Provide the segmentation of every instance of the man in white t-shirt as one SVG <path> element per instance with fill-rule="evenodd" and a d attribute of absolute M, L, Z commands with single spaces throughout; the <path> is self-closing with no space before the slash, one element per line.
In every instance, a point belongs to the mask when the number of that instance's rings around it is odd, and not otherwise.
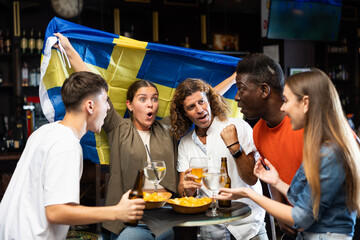
<path fill-rule="evenodd" d="M 0 239 L 4 240 L 11 239 L 65 239 L 70 225 L 76 225 L 91 224 L 111 220 L 120 220 L 125 222 L 142 218 L 145 201 L 141 199 L 128 200 L 129 190 L 117 205 L 108 207 L 87 207 L 79 205 L 79 183 L 82 173 L 83 162 L 80 140 L 87 131 L 100 132 L 109 107 L 107 94 L 108 86 L 105 80 L 99 75 L 89 72 L 78 72 L 71 75 L 64 83 L 61 90 L 62 99 L 65 106 L 66 112 L 64 119 L 60 121 L 44 125 L 33 133 L 29 138 L 0 205 Z"/>
<path fill-rule="evenodd" d="M 244 120 L 229 118 L 227 116 L 229 109 L 223 97 L 218 94 L 211 86 L 199 79 L 187 79 L 179 84 L 174 94 L 171 106 L 171 123 L 172 129 L 177 138 L 181 138 L 178 150 L 178 160 L 177 169 L 179 173 L 179 181 L 178 192 L 188 196 L 194 196 L 196 188 L 200 188 L 202 193 L 206 194 L 206 190 L 201 184 L 194 181 L 197 177 L 191 174 L 189 163 L 191 157 L 206 157 L 208 159 L 208 166 L 220 168 L 221 164 L 221 157 L 227 157 L 227 161 L 228 173 L 231 179 L 232 187 L 250 187 L 262 195 L 262 189 L 259 180 L 254 176 L 253 171 L 255 163 L 254 155 L 256 151 L 252 137 L 252 129 Z M 252 201 L 248 199 L 239 200 L 246 203 L 250 206 L 252 212 L 250 216 L 242 220 L 232 222 L 227 224 L 223 224 L 201 227 L 201 239 L 240 239 L 245 240 L 250 239 L 259 240 L 268 239 L 266 233 L 264 221 L 265 211 Z M 189 131 L 194 123 L 195 128 Z M 219 85 L 215 88 L 220 88 Z"/>

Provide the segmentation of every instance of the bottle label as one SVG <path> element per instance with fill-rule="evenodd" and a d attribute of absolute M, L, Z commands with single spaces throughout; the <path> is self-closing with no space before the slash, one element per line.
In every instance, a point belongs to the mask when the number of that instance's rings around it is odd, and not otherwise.
<path fill-rule="evenodd" d="M 30 80 L 29 85 L 32 86 L 36 86 L 37 82 L 36 77 L 37 79 L 37 74 L 35 70 L 32 70 L 30 74 Z"/>
<path fill-rule="evenodd" d="M 28 69 L 27 68 L 23 68 L 22 71 L 22 76 L 23 80 L 26 79 L 27 81 L 28 77 Z"/>
<path fill-rule="evenodd" d="M 27 68 L 23 68 L 22 71 L 22 86 L 28 86 L 28 70 Z"/>

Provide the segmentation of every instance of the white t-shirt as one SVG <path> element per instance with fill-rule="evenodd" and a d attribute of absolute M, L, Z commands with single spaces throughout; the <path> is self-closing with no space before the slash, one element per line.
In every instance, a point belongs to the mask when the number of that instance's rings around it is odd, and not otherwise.
<path fill-rule="evenodd" d="M 0 239 L 4 240 L 11 239 L 65 239 L 69 229 L 69 225 L 56 225 L 50 224 L 47 220 L 45 212 L 45 207 L 50 205 L 72 203 L 79 204 L 80 189 L 79 184 L 82 173 L 83 164 L 82 157 L 82 149 L 78 140 L 70 128 L 56 122 L 44 125 L 33 133 L 29 138 L 0 205 Z"/>
<path fill-rule="evenodd" d="M 239 141 L 245 154 L 256 151 L 252 136 L 252 128 L 242 119 L 229 118 L 225 121 L 220 121 L 216 116 L 207 132 L 206 145 L 203 145 L 197 136 L 194 129 L 182 138 L 179 144 L 178 151 L 178 159 L 177 168 L 178 172 L 185 172 L 189 167 L 190 157 L 206 157 L 209 159 L 208 166 L 221 168 L 221 157 L 227 157 L 227 161 L 228 173 L 231 179 L 232 188 L 245 187 L 249 187 L 258 193 L 262 195 L 262 189 L 259 179 L 254 186 L 247 185 L 240 177 L 237 170 L 236 164 L 230 152 L 227 148 L 220 135 L 221 131 L 228 125 L 233 124 L 236 126 Z M 232 234 L 237 239 L 249 239 L 255 236 L 258 232 L 264 221 L 265 211 L 254 202 L 249 199 L 241 199 L 240 201 L 249 205 L 252 211 L 251 215 L 241 220 L 225 224 L 225 226 Z M 209 192 L 203 185 L 201 190 L 210 196 Z"/>

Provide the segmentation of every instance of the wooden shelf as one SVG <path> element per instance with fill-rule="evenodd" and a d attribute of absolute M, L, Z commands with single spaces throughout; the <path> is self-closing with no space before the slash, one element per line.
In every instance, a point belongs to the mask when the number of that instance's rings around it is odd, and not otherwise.
<path fill-rule="evenodd" d="M 209 52 L 222 54 L 236 56 L 245 56 L 250 54 L 250 52 L 234 51 L 220 51 L 210 50 L 206 50 Z"/>
<path fill-rule="evenodd" d="M 3 153 L 0 153 L 0 161 L 15 161 L 19 160 L 20 156 L 21 156 L 21 152 L 7 152 Z"/>
<path fill-rule="evenodd" d="M 0 88 L 12 88 L 13 86 L 13 84 L 12 83 L 4 82 L 1 86 L 0 84 Z"/>

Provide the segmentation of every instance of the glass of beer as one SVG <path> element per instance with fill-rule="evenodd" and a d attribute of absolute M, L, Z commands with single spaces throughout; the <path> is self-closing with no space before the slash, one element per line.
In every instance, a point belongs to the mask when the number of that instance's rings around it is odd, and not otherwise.
<path fill-rule="evenodd" d="M 190 163 L 189 168 L 191 168 L 191 174 L 195 175 L 199 178 L 194 181 L 200 183 L 203 176 L 203 169 L 208 166 L 207 159 L 206 157 L 191 157 L 190 159 Z M 196 189 L 196 198 L 200 198 L 200 194 L 199 189 Z"/>

